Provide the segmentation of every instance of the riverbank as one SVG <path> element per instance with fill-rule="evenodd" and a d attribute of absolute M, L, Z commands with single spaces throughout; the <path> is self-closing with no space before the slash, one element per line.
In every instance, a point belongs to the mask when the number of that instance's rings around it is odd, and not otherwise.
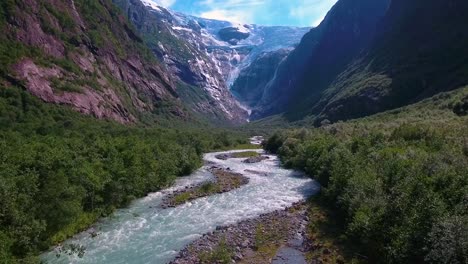
<path fill-rule="evenodd" d="M 297 237 L 303 237 L 307 220 L 305 203 L 298 203 L 284 210 L 280 210 L 265 214 L 260 215 L 259 217 L 242 221 L 236 224 L 216 228 L 216 230 L 200 238 L 187 246 L 182 250 L 171 264 L 217 263 L 229 263 L 233 262 L 250 263 L 270 263 L 273 258 L 280 247 L 284 245 L 286 241 L 294 239 Z"/>
<path fill-rule="evenodd" d="M 345 247 L 340 241 L 339 232 L 330 214 L 314 200 L 296 203 L 284 210 L 279 210 L 231 225 L 216 228 L 216 230 L 203 236 L 185 247 L 170 264 L 240 263 L 247 264 L 295 264 L 318 263 L 345 263 L 350 260 L 350 252 L 346 252 Z"/>
<path fill-rule="evenodd" d="M 279 210 L 231 225 L 216 228 L 216 230 L 203 236 L 185 247 L 170 264 L 240 263 L 247 264 L 295 264 L 318 263 L 348 263 L 352 254 L 339 240 L 340 233 L 328 211 L 324 210 L 316 201 L 310 200 L 306 202 L 299 202 L 284 210 Z M 354 259 L 358 263 L 362 263 L 362 260 Z"/>

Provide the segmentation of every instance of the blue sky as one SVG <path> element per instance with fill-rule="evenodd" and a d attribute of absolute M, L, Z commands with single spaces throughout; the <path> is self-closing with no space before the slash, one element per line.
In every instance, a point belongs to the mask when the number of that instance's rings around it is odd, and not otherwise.
<path fill-rule="evenodd" d="M 319 24 L 327 13 L 337 0 L 151 0 L 163 6 L 168 7 L 174 10 L 193 15 L 208 18 L 224 20 L 241 23 L 247 23 L 263 25 L 279 25 L 302 26 L 315 26 Z"/>

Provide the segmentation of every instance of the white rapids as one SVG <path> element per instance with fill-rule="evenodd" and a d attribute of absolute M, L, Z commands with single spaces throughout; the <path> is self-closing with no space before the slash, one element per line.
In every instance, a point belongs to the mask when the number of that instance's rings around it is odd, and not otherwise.
<path fill-rule="evenodd" d="M 209 153 L 204 156 L 205 161 L 209 164 L 187 177 L 178 179 L 174 187 L 147 196 L 132 203 L 129 208 L 119 210 L 110 217 L 102 220 L 94 228 L 99 234 L 93 238 L 88 232 L 84 232 L 65 242 L 84 246 L 86 250 L 82 259 L 75 255 L 70 256 L 66 254 L 56 257 L 55 250 L 42 254 L 41 259 L 48 263 L 110 263 L 114 264 L 125 263 L 166 263 L 172 260 L 183 247 L 206 233 L 213 231 L 216 227 L 233 223 L 285 208 L 316 193 L 320 188 L 318 184 L 301 173 L 281 168 L 277 157 L 270 154 L 268 160 L 253 164 L 242 163 L 242 159 L 237 158 L 225 160 L 218 160 L 215 156 L 221 153 L 230 153 L 239 151 L 226 151 L 228 152 Z M 213 177 L 207 168 L 214 165 L 225 168 L 229 168 L 234 172 L 241 173 L 249 178 L 249 183 L 238 189 L 225 193 L 198 199 L 178 207 L 165 209 L 159 207 L 163 197 L 172 191 L 205 181 Z"/>

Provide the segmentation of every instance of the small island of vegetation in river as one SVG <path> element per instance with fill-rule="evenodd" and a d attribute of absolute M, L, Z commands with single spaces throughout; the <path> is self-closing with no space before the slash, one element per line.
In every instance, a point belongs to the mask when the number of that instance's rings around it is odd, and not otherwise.
<path fill-rule="evenodd" d="M 226 169 L 220 168 L 214 166 L 208 169 L 213 175 L 214 179 L 213 181 L 208 181 L 200 184 L 196 186 L 177 191 L 165 197 L 161 205 L 164 208 L 170 207 L 174 207 L 196 199 L 212 195 L 231 191 L 240 187 L 248 183 L 249 179 L 241 174 L 232 172 Z"/>

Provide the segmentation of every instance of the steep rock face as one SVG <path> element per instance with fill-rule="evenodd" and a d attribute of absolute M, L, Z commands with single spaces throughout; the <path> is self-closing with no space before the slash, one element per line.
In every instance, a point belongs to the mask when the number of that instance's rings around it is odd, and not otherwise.
<path fill-rule="evenodd" d="M 305 104 L 310 105 L 319 100 L 321 93 L 336 77 L 362 50 L 368 46 L 375 34 L 377 25 L 387 11 L 390 0 L 340 0 L 329 12 L 323 22 L 304 36 L 300 44 L 280 66 L 276 75 L 275 80 L 268 85 L 261 101 L 253 114 L 253 118 L 258 118 L 273 114 L 280 113 L 295 107 L 297 111 L 310 111 L 311 109 L 297 108 Z"/>
<path fill-rule="evenodd" d="M 183 99 L 200 112 L 207 111 L 221 113 L 225 111 L 216 111 L 217 105 L 224 108 L 230 113 L 240 113 L 233 116 L 242 116 L 243 122 L 247 120 L 247 112 L 243 110 L 239 111 L 236 100 L 229 94 L 229 90 L 241 71 L 246 68 L 261 54 L 284 48 L 290 48 L 298 44 L 303 36 L 311 28 L 284 27 L 274 26 L 276 27 L 234 24 L 230 22 L 201 18 L 178 13 L 159 6 L 150 0 L 141 0 L 148 11 L 136 0 L 114 0 L 126 13 L 142 34 L 154 53 L 158 55 L 181 80 L 179 91 Z M 226 38 L 222 39 L 223 32 L 227 34 Z M 238 108 L 232 110 L 229 105 Z M 205 74 L 201 74 L 200 67 Z"/>
<path fill-rule="evenodd" d="M 322 100 L 325 105 L 317 121 L 327 119 L 334 121 L 359 117 L 406 105 L 434 95 L 440 92 L 455 89 L 468 84 L 468 32 L 465 26 L 468 22 L 468 1 L 413 0 L 415 1 L 392 0 L 390 8 L 379 29 L 380 33 L 365 55 L 347 68 L 329 88 Z"/>
<path fill-rule="evenodd" d="M 220 30 L 218 33 L 222 41 L 228 42 L 233 45 L 235 45 L 241 40 L 247 39 L 248 38 L 250 34 L 248 31 L 244 31 L 238 27 L 228 27 Z"/>
<path fill-rule="evenodd" d="M 138 30 L 144 37 L 145 41 L 154 53 L 166 64 L 168 68 L 178 79 L 178 90 L 183 101 L 188 104 L 190 108 L 216 121 L 227 121 L 238 124 L 246 122 L 248 113 L 240 107 L 235 99 L 229 91 L 219 67 L 208 57 L 203 39 L 201 25 L 196 21 L 174 13 L 149 1 L 140 2 L 140 0 L 113 0 L 117 5 L 122 8 Z"/>
<path fill-rule="evenodd" d="M 280 50 L 264 53 L 260 55 L 246 68 L 242 70 L 238 77 L 235 81 L 231 89 L 241 101 L 249 107 L 254 108 L 261 99 L 263 95 L 265 87 L 271 82 L 279 65 L 288 55 L 291 51 L 291 49 L 280 49 Z"/>
<path fill-rule="evenodd" d="M 142 42 L 125 18 L 109 0 L 99 1 L 72 0 L 68 1 L 50 0 L 39 1 L 27 0 L 18 0 L 14 2 L 9 1 L 1 5 L 2 14 L 0 26 L 4 32 L 0 38 L 2 61 L 1 78 L 6 79 L 11 84 L 22 85 L 33 94 L 47 102 L 68 105 L 80 112 L 100 118 L 110 118 L 122 123 L 135 122 L 142 113 L 153 113 L 164 101 L 174 115 L 185 117 L 187 116 L 177 102 L 178 95 L 172 78 L 148 53 Z"/>

